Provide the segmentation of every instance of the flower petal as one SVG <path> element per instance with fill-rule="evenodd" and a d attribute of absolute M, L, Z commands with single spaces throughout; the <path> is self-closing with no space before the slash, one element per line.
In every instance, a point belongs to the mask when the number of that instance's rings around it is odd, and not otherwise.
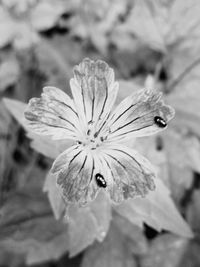
<path fill-rule="evenodd" d="M 174 110 L 169 106 L 165 105 L 161 99 L 162 94 L 150 90 L 146 90 L 142 89 L 135 92 L 120 103 L 116 109 L 110 117 L 105 127 L 104 128 L 104 132 L 109 131 L 108 140 L 113 140 L 117 141 L 123 138 L 128 139 L 135 137 L 145 136 L 154 134 L 166 128 L 168 122 L 173 118 L 174 114 Z"/>
<path fill-rule="evenodd" d="M 132 198 L 136 196 L 145 196 L 149 190 L 155 190 L 154 180 L 156 171 L 155 169 L 146 158 L 142 157 L 139 153 L 134 150 L 121 145 L 113 145 L 103 150 L 101 156 L 102 160 L 106 163 L 108 172 L 107 173 L 107 190 L 109 191 L 111 199 L 113 199 L 113 201 L 118 203 L 125 199 Z"/>
<path fill-rule="evenodd" d="M 71 79 L 70 83 L 72 92 L 77 110 L 84 123 L 86 130 L 89 123 L 97 123 L 95 128 L 99 128 L 110 112 L 116 98 L 118 90 L 118 83 L 114 81 L 114 73 L 112 69 L 103 61 L 99 60 L 97 61 L 93 61 L 89 59 L 84 59 L 79 65 L 74 68 L 74 78 Z"/>
<path fill-rule="evenodd" d="M 51 135 L 55 139 L 73 139 L 77 140 L 77 136 L 80 136 L 79 121 L 78 115 L 74 106 L 73 102 L 68 95 L 59 89 L 54 87 L 45 87 L 41 96 L 41 98 L 32 98 L 29 102 L 28 106 L 25 112 L 25 116 L 28 125 L 31 130 L 38 134 L 45 135 Z"/>
<path fill-rule="evenodd" d="M 53 164 L 51 172 L 53 173 L 57 173 L 57 183 L 61 188 L 66 202 L 70 202 L 74 203 L 78 202 L 82 204 L 86 203 L 93 200 L 96 196 L 100 188 L 98 187 L 94 177 L 97 171 L 98 173 L 101 168 L 98 161 L 93 155 L 93 154 L 86 150 L 86 151 L 80 146 L 72 146 L 72 147 L 68 149 L 60 155 L 58 157 Z"/>

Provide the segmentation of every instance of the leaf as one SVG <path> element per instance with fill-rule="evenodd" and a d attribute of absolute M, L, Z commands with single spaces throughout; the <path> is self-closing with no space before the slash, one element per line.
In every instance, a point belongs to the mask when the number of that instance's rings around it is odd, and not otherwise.
<path fill-rule="evenodd" d="M 127 218 L 121 216 L 117 213 L 115 213 L 113 220 L 114 226 L 115 224 L 126 239 L 127 237 L 127 242 L 129 242 L 131 246 L 131 248 L 130 246 L 132 252 L 137 255 L 143 255 L 147 253 L 149 248 L 148 245 L 147 240 L 144 233 L 143 229 L 142 229 L 138 226 L 136 224 L 132 224 Z"/>
<path fill-rule="evenodd" d="M 100 193 L 95 200 L 90 206 L 85 207 L 81 207 L 73 205 L 69 206 L 66 216 L 67 216 L 67 220 L 69 232 L 69 239 L 70 237 L 69 244 L 70 244 L 69 248 L 69 252 L 70 256 L 74 256 L 79 253 L 94 242 L 96 240 L 100 241 L 102 242 L 106 236 L 109 228 L 111 217 L 111 208 L 107 198 L 105 195 Z"/>
<path fill-rule="evenodd" d="M 134 144 L 139 152 L 144 155 L 156 166 L 158 171 L 158 175 L 164 183 L 170 190 L 173 197 L 176 201 L 180 201 L 185 193 L 185 189 L 189 189 L 191 187 L 193 180 L 193 172 L 194 170 L 198 172 L 199 168 L 198 161 L 199 148 L 198 144 L 199 142 L 195 136 L 179 132 L 174 129 L 169 127 L 163 134 L 146 138 L 141 138 L 134 143 Z"/>
<path fill-rule="evenodd" d="M 15 28 L 12 22 L 13 21 L 10 21 L 9 15 L 1 5 L 0 7 L 0 37 L 1 35 L 0 42 L 0 48 L 1 48 L 7 45 L 12 40 L 14 36 L 14 32 Z"/>
<path fill-rule="evenodd" d="M 120 24 L 119 28 L 115 30 L 119 32 L 124 32 L 129 36 L 136 36 L 143 44 L 147 44 L 150 47 L 156 50 L 163 51 L 167 50 L 166 49 L 162 31 L 160 31 L 158 23 L 156 23 L 154 10 L 153 8 L 154 4 L 153 1 L 147 2 L 149 1 L 135 1 L 135 2 L 131 10 L 130 9 L 128 15 L 124 23 L 121 26 Z M 133 42 L 134 44 L 134 39 Z"/>
<path fill-rule="evenodd" d="M 22 193 L 20 192 L 12 196 L 1 209 L 0 212 L 1 215 L 0 220 L 0 235 L 1 237 L 0 246 L 4 247 L 7 251 L 13 252 L 25 256 L 27 264 L 39 263 L 40 262 L 52 259 L 57 259 L 68 250 L 68 239 L 67 226 L 60 222 L 55 221 L 49 208 L 48 202 L 46 200 L 42 195 L 35 192 L 30 192 Z"/>
<path fill-rule="evenodd" d="M 199 90 L 198 85 L 199 87 L 200 76 L 195 78 L 193 77 L 188 77 L 188 80 L 181 83 L 179 85 L 173 93 L 168 98 L 169 103 L 175 108 L 176 112 L 175 120 L 171 122 L 173 127 L 185 129 L 199 136 L 200 130 L 199 124 L 200 120 L 199 101 L 200 101 L 199 94 Z"/>
<path fill-rule="evenodd" d="M 49 200 L 50 203 L 55 217 L 57 220 L 61 218 L 62 218 L 66 209 L 66 205 L 62 197 L 62 193 L 60 189 L 57 185 L 56 180 L 56 175 L 54 174 L 48 173 L 44 184 L 43 191 L 46 192 L 47 192 Z"/>
<path fill-rule="evenodd" d="M 116 106 L 124 99 L 133 93 L 137 90 L 138 90 L 142 87 L 141 86 L 137 80 L 128 80 L 130 81 L 122 80 L 117 81 L 119 82 L 119 90 L 116 102 L 115 103 Z"/>
<path fill-rule="evenodd" d="M 157 179 L 155 181 L 156 185 L 156 189 L 154 192 L 150 192 L 145 198 L 138 198 L 129 200 L 116 207 L 115 209 L 120 215 L 125 217 L 133 223 L 141 227 L 145 221 L 146 223 L 158 231 L 160 231 L 163 229 L 170 231 L 183 237 L 190 238 L 193 236 L 192 232 L 188 225 L 183 219 L 179 213 L 172 200 L 170 196 L 169 191 L 164 185 L 161 180 Z"/>
<path fill-rule="evenodd" d="M 109 201 L 107 194 L 102 191 L 100 191 L 97 196 L 95 200 L 91 203 L 90 207 L 91 211 L 95 217 L 98 223 L 98 227 L 97 240 L 101 242 L 103 241 L 106 236 L 109 229 L 111 220 L 112 218 L 111 210 L 111 206 L 110 199 Z"/>
<path fill-rule="evenodd" d="M 61 2 L 57 1 L 58 2 L 52 1 L 48 1 L 50 2 L 44 1 L 40 2 L 38 2 L 38 4 L 30 11 L 31 22 L 34 28 L 38 31 L 43 31 L 48 29 L 54 26 L 56 23 L 59 17 L 62 13 L 64 9 L 64 6 L 61 5 Z"/>
<path fill-rule="evenodd" d="M 15 84 L 17 81 L 19 77 L 19 66 L 16 60 L 12 59 L 8 59 L 1 63 L 0 68 L 0 91 L 4 91 L 8 87 Z"/>
<path fill-rule="evenodd" d="M 133 267 L 137 266 L 131 251 L 130 246 L 126 239 L 119 231 L 113 224 L 106 238 L 103 243 L 96 243 L 85 252 L 81 267 L 103 267 L 101 266 L 108 267 L 106 266 L 113 267 Z"/>
<path fill-rule="evenodd" d="M 69 235 L 70 239 L 69 244 L 69 248 L 70 256 L 74 256 L 83 250 L 97 239 L 98 241 L 102 242 L 106 236 L 109 229 L 111 218 L 111 206 L 106 195 L 102 192 L 99 193 L 97 197 L 90 205 L 86 207 L 82 207 L 65 203 L 62 197 L 61 190 L 57 187 L 56 180 L 56 176 L 52 174 L 48 174 L 44 186 L 44 191 L 48 193 L 48 197 L 55 216 L 57 220 L 63 217 L 63 216 L 66 211 L 65 218 L 66 216 L 65 222 L 67 223 L 69 230 Z"/>
<path fill-rule="evenodd" d="M 9 111 L 12 115 L 18 122 L 27 132 L 27 136 L 31 139 L 31 147 L 40 153 L 44 155 L 53 159 L 54 159 L 61 153 L 71 145 L 71 142 L 67 140 L 57 141 L 51 139 L 50 137 L 46 136 L 40 136 L 30 131 L 27 126 L 25 121 L 24 112 L 27 106 L 27 104 L 17 100 L 7 99 L 9 98 L 4 98 L 3 101 L 5 105 Z"/>
<path fill-rule="evenodd" d="M 0 105 L 0 206 L 7 196 L 12 186 L 8 186 L 13 182 L 9 179 L 9 175 L 10 169 L 12 168 L 13 162 L 12 157 L 13 151 L 13 147 L 14 149 L 16 139 L 15 138 L 15 134 L 16 130 L 11 123 L 12 121 L 8 111 L 7 110 L 5 106 L 1 100 Z"/>
<path fill-rule="evenodd" d="M 25 108 L 26 110 L 27 104 L 24 103 L 20 101 L 6 98 L 4 98 L 3 101 L 6 107 L 12 115 L 19 123 L 21 125 L 26 129 L 27 129 L 25 122 L 24 113 Z"/>
<path fill-rule="evenodd" d="M 141 262 L 141 266 L 145 267 L 150 266 L 158 267 L 163 266 L 177 267 L 178 266 L 185 266 L 185 264 L 181 265 L 179 265 L 184 254 L 187 250 L 187 247 L 188 241 L 180 237 L 169 234 L 165 234 L 160 236 L 159 236 L 153 240 L 146 256 L 142 258 Z"/>
<path fill-rule="evenodd" d="M 195 232 L 199 234 L 200 232 L 200 191 L 199 189 L 195 189 L 197 190 L 194 190 L 191 201 L 187 210 L 187 214 L 188 222 L 189 220 L 191 226 Z"/>
<path fill-rule="evenodd" d="M 197 172 L 200 172 L 200 168 L 199 164 L 200 158 L 200 143 L 198 139 L 198 138 L 193 135 L 186 134 L 182 134 L 172 130 L 168 130 L 164 135 L 164 143 L 165 148 L 168 158 L 169 163 L 176 165 L 178 167 L 182 168 L 187 167 L 191 168 Z"/>
<path fill-rule="evenodd" d="M 93 243 L 96 238 L 97 231 L 98 227 L 97 222 L 95 218 L 88 208 L 79 208 L 73 207 L 70 211 L 69 209 L 70 218 L 68 222 L 69 236 L 69 242 L 70 244 L 69 249 L 69 253 L 70 257 L 72 257 L 76 255 Z"/>

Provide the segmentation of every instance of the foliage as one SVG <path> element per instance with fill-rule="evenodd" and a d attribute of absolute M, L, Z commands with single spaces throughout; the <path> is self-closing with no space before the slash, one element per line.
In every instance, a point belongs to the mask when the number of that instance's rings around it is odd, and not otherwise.
<path fill-rule="evenodd" d="M 199 265 L 199 217 L 200 129 L 199 91 L 200 71 L 199 47 L 200 39 L 199 12 L 200 4 L 198 0 L 151 1 L 141 0 L 65 1 L 25 1 L 3 0 L 0 5 L 0 94 L 3 99 L 0 103 L 0 252 L 0 264 L 6 264 L 10 254 L 15 264 L 20 266 L 25 261 L 28 265 L 52 260 L 58 261 L 65 252 L 72 257 L 83 251 L 82 266 L 183 266 L 184 261 L 191 266 Z M 73 205 L 66 206 L 56 185 L 54 176 L 48 173 L 54 159 L 70 145 L 67 141 L 53 141 L 47 137 L 43 138 L 28 131 L 23 120 L 23 113 L 29 98 L 40 95 L 43 85 L 52 85 L 59 87 L 69 93 L 69 85 L 65 83 L 72 75 L 72 67 L 86 56 L 105 59 L 115 70 L 120 83 L 118 102 L 132 92 L 142 87 L 154 87 L 163 93 L 164 100 L 176 109 L 176 115 L 166 131 L 153 137 L 144 137 L 131 142 L 130 146 L 136 148 L 156 166 L 158 175 L 155 192 L 151 192 L 147 197 L 129 200 L 119 205 L 113 205 L 103 193 L 89 206 L 81 207 Z M 195 240 L 189 240 L 193 235 Z"/>

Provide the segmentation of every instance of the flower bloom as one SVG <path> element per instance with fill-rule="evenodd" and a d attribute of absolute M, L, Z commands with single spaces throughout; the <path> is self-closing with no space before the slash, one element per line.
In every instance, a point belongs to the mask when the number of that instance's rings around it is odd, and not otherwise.
<path fill-rule="evenodd" d="M 136 151 L 125 145 L 130 140 L 136 137 L 152 135 L 166 128 L 167 124 L 174 116 L 174 110 L 169 106 L 165 105 L 161 99 L 161 94 L 150 90 L 141 89 L 135 92 L 125 99 L 113 110 L 113 106 L 118 92 L 118 84 L 114 79 L 114 72 L 104 61 L 93 61 L 85 58 L 79 65 L 74 68 L 74 76 L 70 81 L 71 88 L 73 99 L 59 89 L 54 87 L 45 87 L 40 98 L 34 98 L 30 100 L 25 116 L 28 125 L 31 130 L 38 134 L 51 136 L 53 140 L 66 139 L 71 140 L 71 147 L 68 148 L 56 158 L 50 171 L 56 174 L 57 180 L 57 184 L 61 189 L 64 198 L 67 202 L 76 203 L 86 203 L 93 200 L 100 190 L 106 190 L 114 202 L 118 203 L 125 199 L 137 196 L 145 196 L 149 190 L 154 190 L 155 187 L 153 179 L 155 176 L 155 170 L 148 160 L 143 157 Z"/>

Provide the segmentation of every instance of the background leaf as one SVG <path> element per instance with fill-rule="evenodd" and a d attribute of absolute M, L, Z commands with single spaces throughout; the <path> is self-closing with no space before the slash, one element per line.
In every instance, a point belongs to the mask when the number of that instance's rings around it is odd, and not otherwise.
<path fill-rule="evenodd" d="M 169 194 L 169 191 L 158 178 L 156 181 L 156 191 L 152 192 L 145 198 L 138 198 L 129 200 L 121 204 L 120 206 L 116 207 L 116 211 L 121 215 L 125 217 L 133 223 L 142 226 L 144 222 L 148 224 L 154 228 L 158 231 L 161 231 L 163 229 L 167 230 L 184 237 L 193 237 L 192 232 L 187 224 L 180 215 L 171 198 Z"/>
<path fill-rule="evenodd" d="M 103 243 L 97 243 L 92 247 L 88 249 L 83 259 L 82 265 L 80 266 L 85 267 L 95 267 L 106 266 L 115 267 L 113 266 L 122 267 L 120 266 L 129 267 L 133 267 L 137 266 L 130 249 L 130 244 L 126 242 L 126 238 L 118 232 L 116 228 L 112 226 L 111 230 L 106 238 Z"/>
<path fill-rule="evenodd" d="M 47 202 L 42 195 L 34 192 L 27 192 L 27 194 L 19 192 L 9 199 L 0 211 L 1 216 L 0 221 L 1 230 L 0 232 L 1 240 L 0 245 L 8 250 L 18 254 L 24 255 L 28 264 L 32 264 L 51 259 L 58 259 L 68 248 L 68 239 L 67 226 L 60 222 L 55 221 Z"/>

